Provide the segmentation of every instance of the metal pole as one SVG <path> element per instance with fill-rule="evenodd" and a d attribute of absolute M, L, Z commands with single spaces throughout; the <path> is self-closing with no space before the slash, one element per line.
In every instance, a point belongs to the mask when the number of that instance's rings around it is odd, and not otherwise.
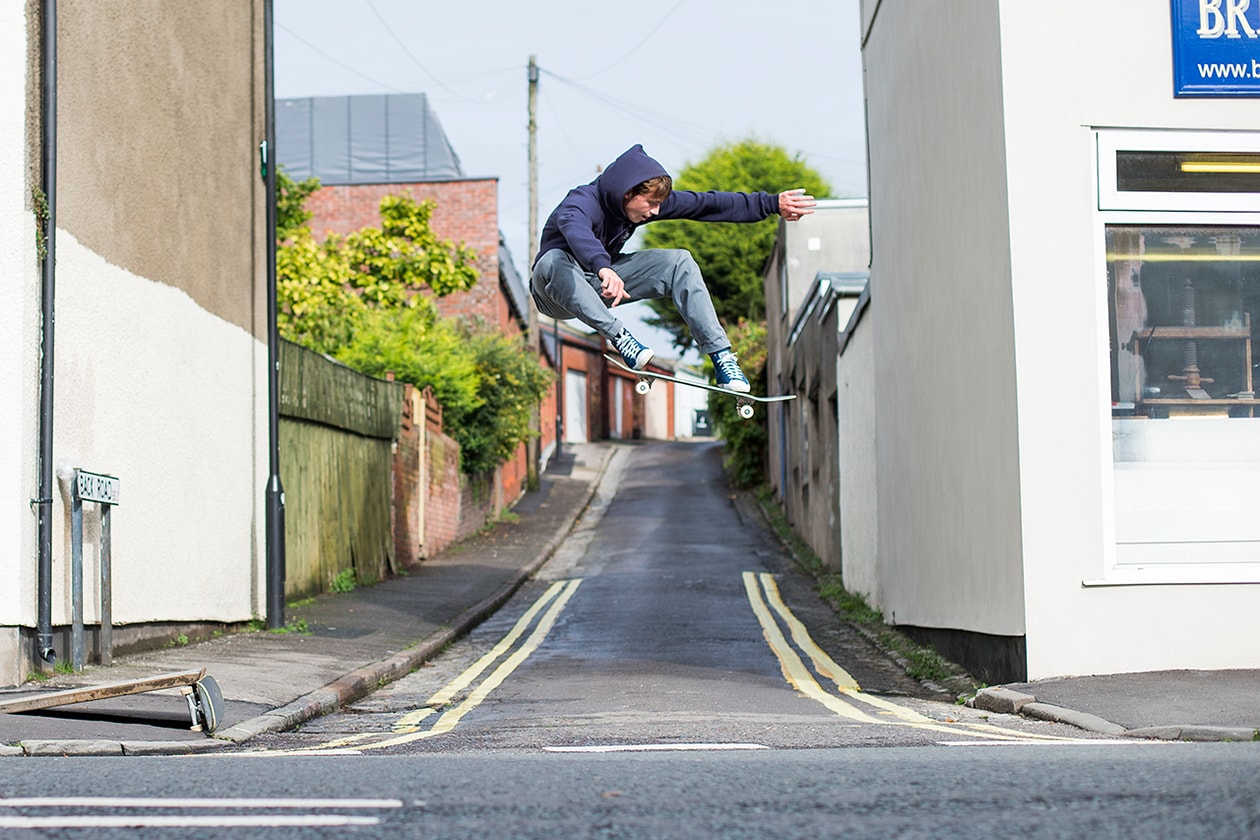
<path fill-rule="evenodd" d="M 266 185 L 266 225 L 268 344 L 269 473 L 266 495 L 266 625 L 270 630 L 284 627 L 285 546 L 284 537 L 284 493 L 280 475 L 279 452 L 279 341 L 277 313 L 276 266 L 276 182 L 274 142 L 275 131 L 274 64 L 274 13 L 272 0 L 264 0 L 265 124 L 266 137 L 262 145 L 262 175 Z"/>
<path fill-rule="evenodd" d="M 112 505 L 100 504 L 101 545 L 100 550 L 100 612 L 99 661 L 102 666 L 112 666 L 112 552 L 111 515 Z"/>
<path fill-rule="evenodd" d="M 71 605 L 72 609 L 71 664 L 75 672 L 82 671 L 84 663 L 84 616 L 83 591 L 83 504 L 76 491 L 73 495 L 71 506 Z"/>
<path fill-rule="evenodd" d="M 48 665 L 55 664 L 56 654 L 52 646 L 51 612 L 52 606 L 52 521 L 54 381 L 55 285 L 56 224 L 57 80 L 57 0 L 44 0 L 42 20 L 42 186 L 46 208 L 44 220 L 44 251 L 42 269 L 42 305 L 40 383 L 40 417 L 38 463 L 38 497 L 35 502 L 38 512 L 37 603 L 37 654 Z"/>

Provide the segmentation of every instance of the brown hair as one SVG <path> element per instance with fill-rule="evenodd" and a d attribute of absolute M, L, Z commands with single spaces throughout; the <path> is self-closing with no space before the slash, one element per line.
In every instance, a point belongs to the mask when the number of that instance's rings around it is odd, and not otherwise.
<path fill-rule="evenodd" d="M 643 182 L 632 188 L 625 195 L 622 201 L 628 201 L 640 195 L 646 195 L 655 200 L 662 201 L 669 195 L 672 189 L 672 178 L 667 174 L 654 177 Z"/>

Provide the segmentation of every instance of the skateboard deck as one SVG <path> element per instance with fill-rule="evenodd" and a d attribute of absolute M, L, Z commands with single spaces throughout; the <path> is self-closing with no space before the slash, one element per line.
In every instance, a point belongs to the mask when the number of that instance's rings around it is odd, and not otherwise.
<path fill-rule="evenodd" d="M 637 377 L 635 388 L 636 392 L 642 395 L 648 393 L 653 382 L 658 379 L 725 395 L 735 399 L 739 416 L 745 419 L 751 418 L 754 412 L 753 404 L 779 402 L 797 399 L 797 395 L 760 396 L 730 390 L 719 386 L 683 379 L 669 375 L 642 370 L 635 370 L 627 366 L 621 360 L 604 353 L 605 358 L 615 366 Z"/>
<path fill-rule="evenodd" d="M 140 679 L 123 681 L 95 686 L 80 687 L 31 695 L 0 701 L 0 713 L 20 713 L 153 691 L 178 688 L 188 701 L 192 730 L 213 733 L 223 716 L 223 703 L 221 691 L 213 678 L 205 674 L 205 669 L 180 672 L 173 672 Z"/>

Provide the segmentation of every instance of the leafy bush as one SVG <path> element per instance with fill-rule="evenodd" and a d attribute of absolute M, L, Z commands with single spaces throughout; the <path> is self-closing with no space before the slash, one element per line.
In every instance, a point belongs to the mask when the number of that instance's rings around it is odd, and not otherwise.
<path fill-rule="evenodd" d="M 517 447 L 529 437 L 531 409 L 545 396 L 554 377 L 526 349 L 523 340 L 504 336 L 481 322 L 465 322 L 441 318 L 421 310 L 369 313 L 352 344 L 337 354 L 339 361 L 377 377 L 393 371 L 397 379 L 432 388 L 444 411 L 444 426 L 461 447 L 461 469 L 469 475 L 493 468 L 512 457 Z"/>
<path fill-rule="evenodd" d="M 726 465 L 733 484 L 738 487 L 751 487 L 763 481 L 766 473 L 768 440 L 765 406 L 758 406 L 753 418 L 745 420 L 738 416 L 735 401 L 728 397 L 712 395 L 708 398 L 710 414 L 719 433 L 726 442 L 725 451 Z M 754 322 L 741 319 L 735 327 L 728 330 L 728 335 L 743 371 L 750 381 L 752 393 L 766 394 L 766 327 L 764 322 Z M 706 359 L 706 369 L 711 375 L 711 362 Z"/>
<path fill-rule="evenodd" d="M 431 389 L 443 407 L 446 429 L 461 446 L 461 468 L 472 475 L 507 461 L 530 434 L 530 413 L 546 394 L 553 376 L 525 348 L 523 340 L 508 338 L 487 325 L 442 318 L 430 297 L 470 289 L 478 280 L 474 250 L 439 239 L 430 228 L 434 202 L 417 202 L 406 196 L 385 196 L 379 205 L 381 225 L 316 241 L 309 228 L 305 200 L 319 185 L 315 178 L 299 183 L 279 172 L 277 208 L 277 284 L 279 329 L 285 338 L 332 357 L 363 373 L 379 376 L 391 371 L 397 379 Z"/>

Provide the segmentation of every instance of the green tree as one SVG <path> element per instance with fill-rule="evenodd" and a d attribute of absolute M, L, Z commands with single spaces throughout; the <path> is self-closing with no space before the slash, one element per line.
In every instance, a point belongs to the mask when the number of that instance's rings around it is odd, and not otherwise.
<path fill-rule="evenodd" d="M 738 416 L 735 403 L 730 397 L 710 395 L 709 400 L 710 415 L 718 432 L 725 441 L 725 464 L 732 483 L 738 487 L 754 486 L 765 479 L 767 466 L 768 434 L 765 419 L 765 405 L 759 405 L 753 418 L 746 420 Z M 733 348 L 739 358 L 741 367 L 750 381 L 752 393 L 766 394 L 766 327 L 764 321 L 750 321 L 742 319 L 727 331 Z M 706 358 L 706 367 L 710 365 Z"/>
<path fill-rule="evenodd" d="M 293 180 L 282 167 L 277 170 L 276 222 L 278 243 L 282 243 L 289 239 L 300 229 L 306 227 L 312 215 L 305 205 L 307 198 L 321 186 L 318 178 L 312 177 L 300 182 Z"/>
<path fill-rule="evenodd" d="M 709 223 L 675 220 L 653 223 L 644 229 L 644 247 L 688 249 L 696 259 L 712 295 L 718 315 L 726 323 L 734 323 L 742 318 L 758 321 L 765 319 L 763 280 L 760 272 L 772 251 L 778 216 L 753 224 Z M 714 148 L 702 162 L 685 166 L 673 180 L 676 189 L 701 191 L 714 190 L 748 192 L 764 191 L 774 194 L 798 187 L 819 198 L 829 196 L 831 188 L 814 169 L 779 147 L 748 139 Z M 646 320 L 673 333 L 679 350 L 694 346 L 693 338 L 670 300 L 650 301 L 656 316 Z"/>
<path fill-rule="evenodd" d="M 281 170 L 277 180 L 277 277 L 278 327 L 282 337 L 331 356 L 350 344 L 370 310 L 433 309 L 429 294 L 441 296 L 473 287 L 478 278 L 474 249 L 439 239 L 430 224 L 435 204 L 431 201 L 418 202 L 407 196 L 386 196 L 380 203 L 381 225 L 316 241 L 308 225 L 310 215 L 303 202 L 319 184 L 314 178 L 297 184 Z"/>

